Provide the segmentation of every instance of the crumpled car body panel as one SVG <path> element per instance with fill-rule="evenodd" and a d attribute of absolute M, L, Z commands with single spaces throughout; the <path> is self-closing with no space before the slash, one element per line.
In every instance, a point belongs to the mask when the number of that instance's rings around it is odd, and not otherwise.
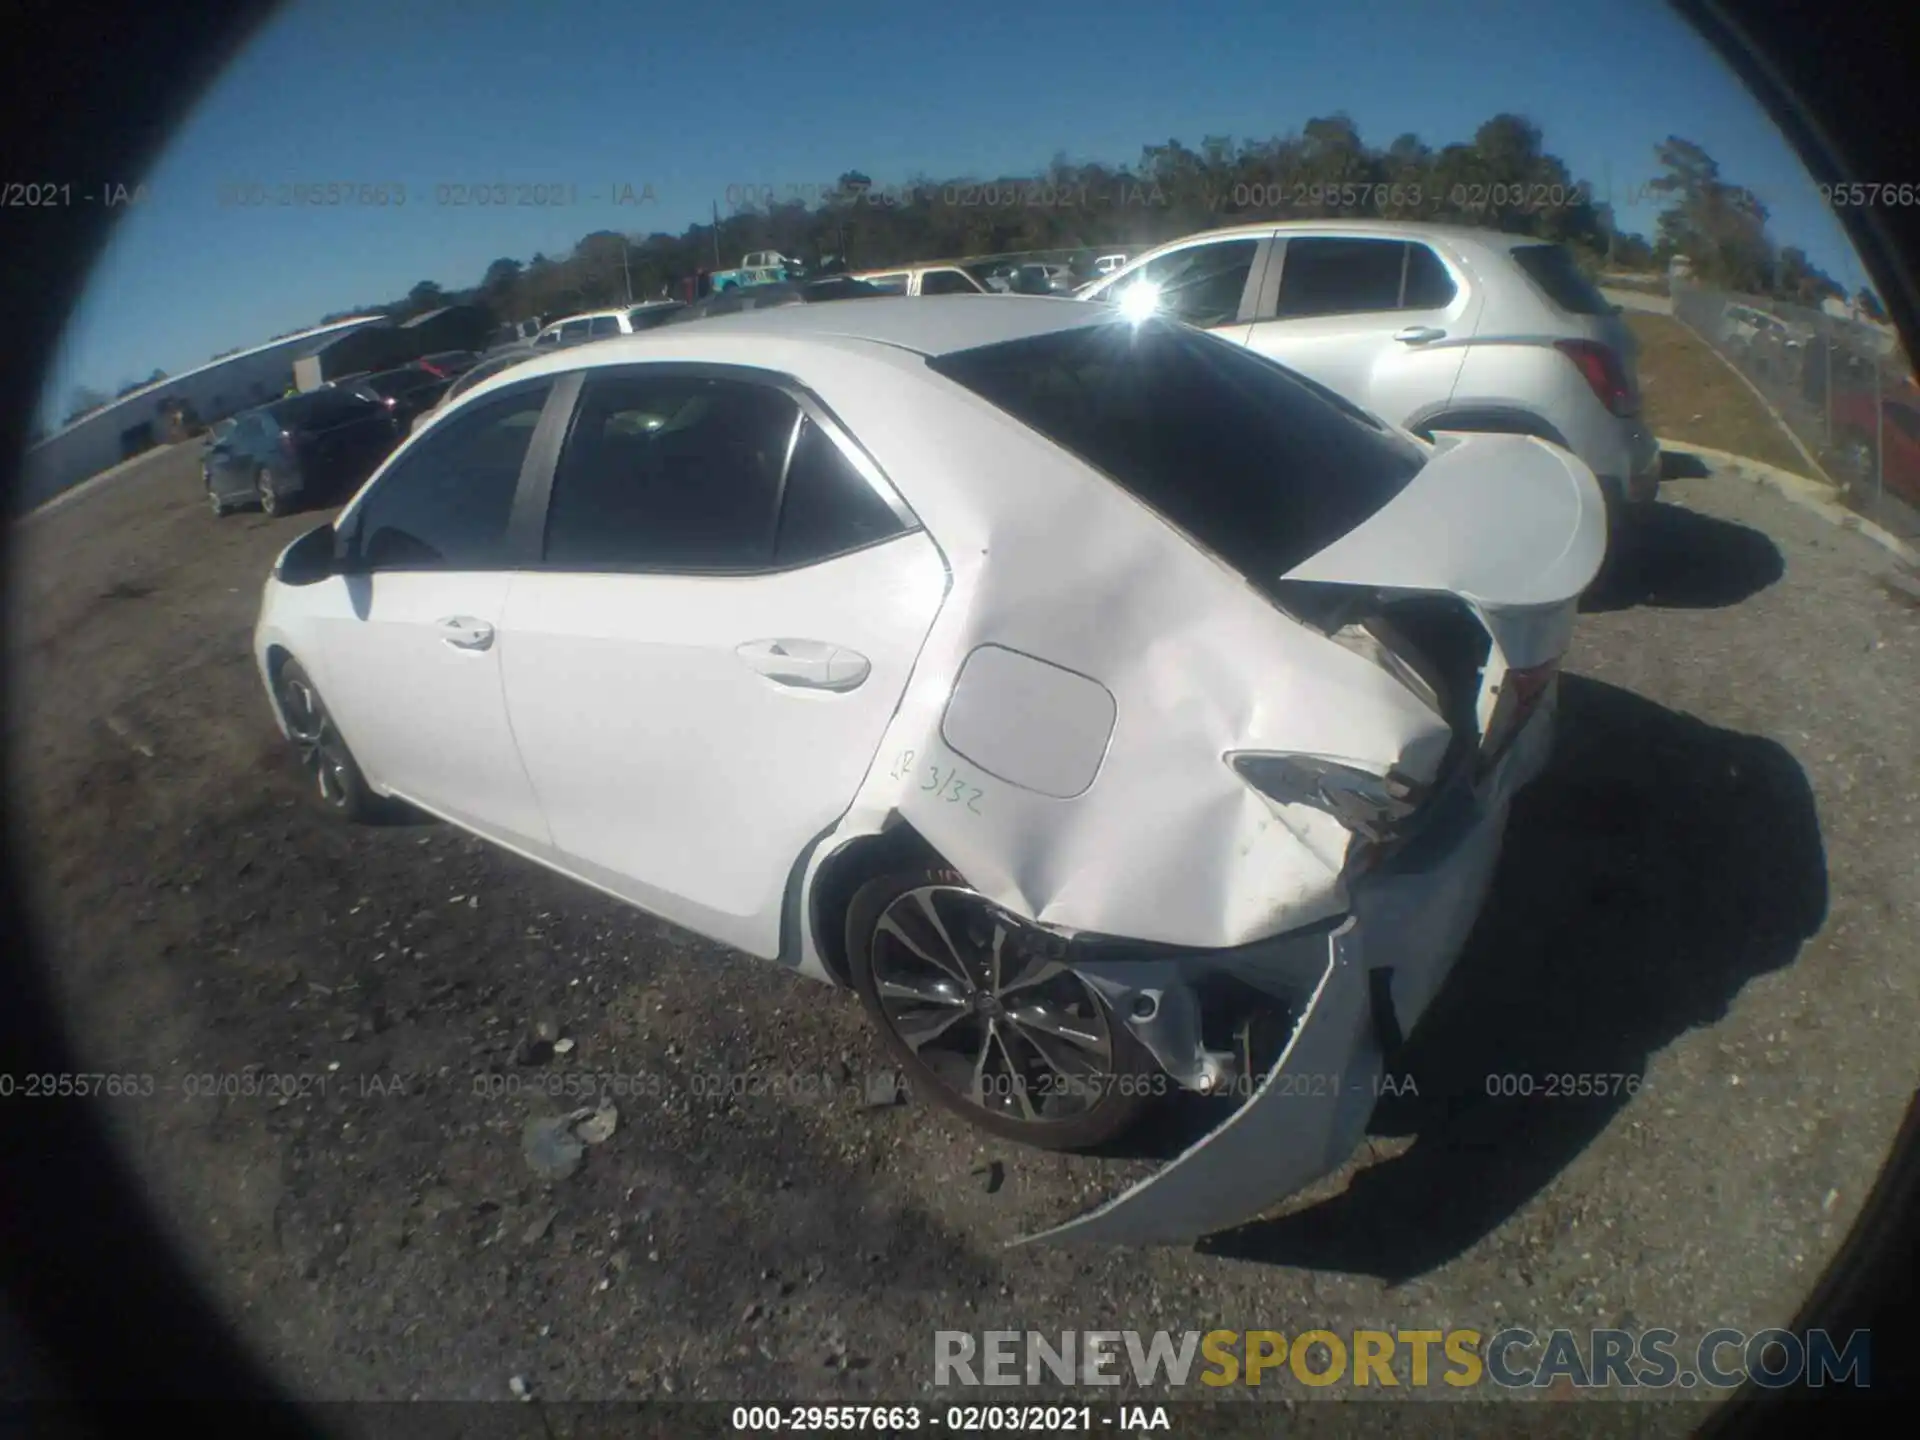
<path fill-rule="evenodd" d="M 1307 1002 L 1286 1050 L 1250 1104 L 1146 1184 L 1050 1236 L 1117 1241 L 1185 1240 L 1236 1223 L 1340 1165 L 1366 1122 L 1379 1055 L 1369 1038 L 1368 970 L 1390 966 L 1400 1019 L 1409 1025 L 1443 979 L 1486 891 L 1511 789 L 1539 767 L 1551 716 L 1539 714 L 1486 782 L 1441 874 L 1352 877 L 1353 834 L 1322 809 L 1267 800 L 1224 762 L 1229 752 L 1268 751 L 1317 756 L 1377 773 L 1431 779 L 1452 734 L 1447 719 L 1384 668 L 1281 612 L 1272 600 L 1113 484 L 977 398 L 957 390 L 907 416 L 884 405 L 881 386 L 823 395 L 895 483 L 946 557 L 951 585 L 865 784 L 839 826 L 816 846 L 795 888 L 805 898 L 826 861 L 846 844 L 904 821 L 991 902 L 1064 936 L 1110 936 L 1191 950 L 1195 958 L 1270 942 L 1286 954 L 1287 994 Z M 1593 477 L 1570 454 L 1522 436 L 1445 437 L 1404 493 L 1288 578 L 1464 599 L 1493 637 L 1478 714 L 1484 722 L 1505 669 L 1558 657 L 1570 636 L 1575 605 L 1605 550 L 1605 509 Z M 957 752 L 946 740 L 947 707 L 969 659 L 991 647 L 1084 677 L 1112 697 L 1111 722 L 1089 784 L 1063 797 L 1071 756 L 1032 784 L 1018 784 L 1023 757 Z M 1286 1092 L 1288 1074 L 1341 1074 L 1341 1092 L 1318 1107 Z M 799 925 L 797 964 L 827 979 L 811 923 Z M 1155 1055 L 1187 1084 L 1208 1067 L 1163 1045 Z M 1019 685 L 1009 685 L 1007 734 L 1048 723 L 1045 713 L 1017 714 Z M 975 695 L 968 736 L 990 732 Z M 1285 938 L 1317 925 L 1316 939 Z"/>

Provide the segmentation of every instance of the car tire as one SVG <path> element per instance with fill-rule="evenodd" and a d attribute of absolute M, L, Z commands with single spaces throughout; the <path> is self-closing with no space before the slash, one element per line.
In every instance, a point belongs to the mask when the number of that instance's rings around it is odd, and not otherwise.
<path fill-rule="evenodd" d="M 289 498 L 274 486 L 270 472 L 264 465 L 256 472 L 255 486 L 261 511 L 267 516 L 277 518 L 290 514 L 297 508 Z"/>
<path fill-rule="evenodd" d="M 206 491 L 212 514 L 216 519 L 226 517 L 230 512 L 230 505 L 218 494 L 209 481 L 206 487 Z"/>
<path fill-rule="evenodd" d="M 872 879 L 853 894 L 846 915 L 846 950 L 855 989 L 888 1050 L 923 1093 L 976 1126 L 1005 1139 L 1053 1150 L 1082 1150 L 1107 1144 L 1134 1127 L 1171 1081 L 1094 989 L 1067 968 L 1039 955 L 1048 934 L 994 905 L 950 869 L 923 869 Z M 1019 970 L 1002 970 L 997 988 L 990 972 L 993 928 L 1004 929 L 1000 957 L 1024 957 Z M 1067 1063 L 1064 1069 L 1045 1062 L 1048 1051 Z"/>
<path fill-rule="evenodd" d="M 287 660 L 275 676 L 274 697 L 308 783 L 309 800 L 323 812 L 349 822 L 368 823 L 384 818 L 388 804 L 372 790 L 306 671 L 296 661 Z"/>

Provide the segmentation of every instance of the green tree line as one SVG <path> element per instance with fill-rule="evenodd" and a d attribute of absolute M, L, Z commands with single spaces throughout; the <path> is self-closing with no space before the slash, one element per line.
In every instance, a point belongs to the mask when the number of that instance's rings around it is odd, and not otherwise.
<path fill-rule="evenodd" d="M 1674 136 L 1655 148 L 1656 175 L 1643 190 L 1664 200 L 1654 239 L 1617 230 L 1606 180 L 1577 177 L 1524 116 L 1501 112 L 1478 127 L 1469 140 L 1434 146 L 1409 132 L 1382 146 L 1368 144 L 1346 114 L 1310 119 L 1295 133 L 1262 141 L 1209 135 L 1192 147 L 1176 139 L 1145 147 L 1132 165 L 1075 162 L 1062 154 L 1033 174 L 939 178 L 919 174 L 899 184 L 876 184 L 863 170 L 849 169 L 819 194 L 728 197 L 739 203 L 677 234 L 592 231 L 563 256 L 499 257 L 465 290 L 422 280 L 401 298 L 336 311 L 321 322 L 377 313 L 404 319 L 452 303 L 478 303 L 505 321 L 561 314 L 658 296 L 698 270 L 733 266 L 748 251 L 773 248 L 816 265 L 832 256 L 859 270 L 919 260 L 1047 252 L 1088 256 L 1120 248 L 1133 251 L 1203 229 L 1262 220 L 1324 217 L 1389 218 L 1473 225 L 1565 243 L 1588 269 L 1662 269 L 1673 256 L 1686 255 L 1700 283 L 1809 303 L 1846 292 L 1795 247 L 1777 247 L 1768 233 L 1766 208 L 1749 190 L 1726 182 L 1701 146 Z"/>

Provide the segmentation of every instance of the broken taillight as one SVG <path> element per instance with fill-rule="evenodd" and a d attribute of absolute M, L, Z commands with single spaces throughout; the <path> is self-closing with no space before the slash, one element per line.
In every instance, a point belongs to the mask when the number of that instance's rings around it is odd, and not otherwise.
<path fill-rule="evenodd" d="M 1482 745 L 1482 769 L 1488 767 L 1498 760 L 1548 695 L 1558 675 L 1560 662 L 1556 659 L 1535 666 L 1509 669 L 1501 679 Z"/>

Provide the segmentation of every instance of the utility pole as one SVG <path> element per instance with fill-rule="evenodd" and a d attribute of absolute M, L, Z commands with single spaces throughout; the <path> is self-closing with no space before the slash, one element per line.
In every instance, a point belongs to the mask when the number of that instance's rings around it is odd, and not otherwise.
<path fill-rule="evenodd" d="M 713 229 L 712 233 L 714 265 L 716 270 L 721 268 L 721 261 L 719 243 L 720 217 L 718 215 L 717 200 L 712 205 Z"/>
<path fill-rule="evenodd" d="M 624 236 L 622 253 L 623 275 L 625 285 L 626 303 L 632 306 L 633 300 L 629 259 L 630 246 Z"/>

